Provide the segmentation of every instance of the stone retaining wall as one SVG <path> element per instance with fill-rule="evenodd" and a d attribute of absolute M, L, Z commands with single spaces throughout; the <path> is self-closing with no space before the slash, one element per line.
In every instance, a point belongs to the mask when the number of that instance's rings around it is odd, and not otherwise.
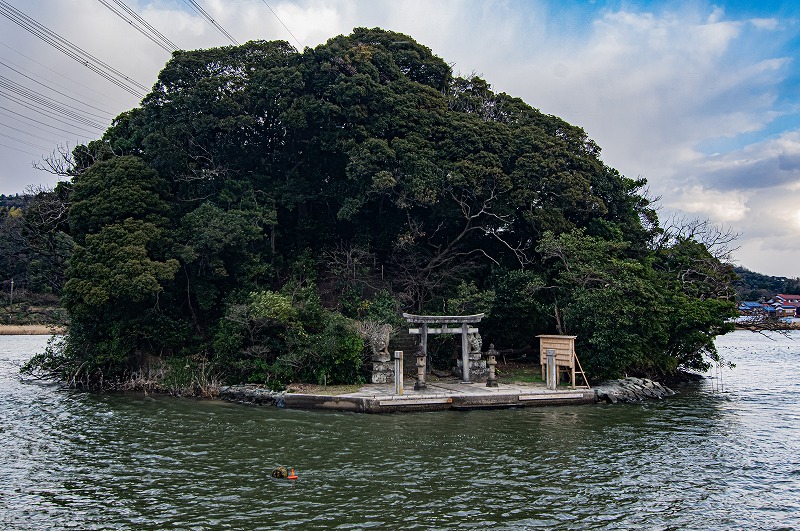
<path fill-rule="evenodd" d="M 673 390 L 655 381 L 639 378 L 626 378 L 620 380 L 608 381 L 589 389 L 547 391 L 540 387 L 524 388 L 508 386 L 505 392 L 492 391 L 480 392 L 484 388 L 469 386 L 469 391 L 457 392 L 443 388 L 441 393 L 421 393 L 417 395 L 411 392 L 400 397 L 382 392 L 332 396 L 272 391 L 255 385 L 221 386 L 219 397 L 224 400 L 246 404 L 308 409 L 324 409 L 369 412 L 402 411 L 429 411 L 445 409 L 470 409 L 575 404 L 602 402 L 616 403 L 637 402 L 649 399 L 660 399 L 676 394 Z"/>

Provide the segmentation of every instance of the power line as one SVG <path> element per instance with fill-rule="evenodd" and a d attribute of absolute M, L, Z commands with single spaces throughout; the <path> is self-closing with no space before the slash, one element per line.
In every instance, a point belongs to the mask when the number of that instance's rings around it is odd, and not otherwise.
<path fill-rule="evenodd" d="M 148 88 L 57 34 L 2 0 L 0 0 L 0 13 L 19 26 L 57 49 L 74 60 L 82 64 L 102 77 L 135 96 L 142 98 Z"/>
<path fill-rule="evenodd" d="M 45 122 L 39 121 L 7 108 L 0 105 L 0 114 L 3 114 L 17 120 L 21 118 L 26 121 L 31 122 L 62 132 L 81 138 L 89 139 L 94 138 L 83 134 L 81 134 L 54 126 Z M 9 116 L 9 113 L 16 115 L 16 117 Z M 88 131 L 92 133 L 92 135 L 96 136 L 94 132 Z"/>
<path fill-rule="evenodd" d="M 29 109 L 40 113 L 56 121 L 79 130 L 89 133 L 96 136 L 99 131 L 86 129 L 74 124 L 49 115 L 41 110 L 31 107 L 23 102 L 12 100 L 18 104 Z M 2 106 L 0 106 L 1 109 L 16 115 L 21 116 L 29 120 L 40 124 L 49 125 L 45 123 L 25 116 L 17 112 Z"/>
<path fill-rule="evenodd" d="M 34 153 L 20 149 L 19 148 L 0 143 L 0 146 L 17 151 L 23 153 L 33 156 L 41 156 L 41 153 L 39 154 Z"/>
<path fill-rule="evenodd" d="M 131 93 L 140 97 L 143 95 L 132 87 L 136 87 L 142 90 L 148 90 L 145 86 L 107 64 L 41 24 L 34 19 L 26 15 L 4 1 L 0 0 L 0 13 L 16 24 L 75 60 L 85 65 L 86 67 Z"/>
<path fill-rule="evenodd" d="M 0 64 L 22 76 L 46 88 L 51 91 L 63 96 L 85 106 L 103 113 L 108 117 L 113 117 L 115 114 L 105 110 L 86 103 L 53 88 L 39 81 L 19 70 L 0 60 Z"/>
<path fill-rule="evenodd" d="M 131 26 L 164 50 L 171 53 L 177 50 L 177 46 L 143 19 L 120 0 L 111 0 L 126 13 L 120 12 L 106 0 L 98 0 L 98 1 Z M 134 19 L 128 18 L 125 13 L 129 15 Z"/>
<path fill-rule="evenodd" d="M 120 105 L 128 105 L 128 104 L 112 97 L 105 93 L 100 92 L 91 87 L 54 70 L 46 65 L 6 44 L 0 41 L 0 45 L 19 55 L 27 60 L 40 66 L 54 74 L 96 94 Z M 47 82 L 71 92 L 74 94 L 78 94 L 77 92 L 65 86 L 55 82 L 42 76 Z M 13 62 L 9 61 L 16 67 L 31 73 L 31 71 Z"/>
<path fill-rule="evenodd" d="M 55 141 L 53 138 L 46 138 L 32 133 L 1 122 L 0 121 L 0 126 L 5 127 L 37 139 L 42 140 L 48 142 L 53 142 L 57 143 L 58 142 L 57 138 Z"/>
<path fill-rule="evenodd" d="M 174 51 L 181 49 L 159 31 L 156 29 L 144 19 L 138 15 L 138 13 L 127 6 L 120 0 L 112 0 L 121 7 L 138 21 Z"/>
<path fill-rule="evenodd" d="M 57 117 L 61 117 L 70 120 L 73 124 L 78 123 L 98 130 L 102 130 L 103 126 L 97 123 L 68 111 L 59 108 L 46 102 L 41 102 L 34 99 L 25 99 L 24 95 L 20 94 L 12 88 L 5 85 L 0 81 L 0 95 L 17 104 L 51 118 L 57 119 Z"/>
<path fill-rule="evenodd" d="M 57 114 L 46 109 L 38 108 L 24 101 L 14 97 L 14 95 L 2 94 L 8 99 L 16 104 L 38 113 L 48 118 L 69 126 L 95 135 L 99 133 L 102 127 L 94 127 L 94 131 L 82 127 L 74 123 L 60 119 Z M 15 112 L 1 106 L 0 108 L 5 109 L 9 112 Z"/>
<path fill-rule="evenodd" d="M 47 148 L 39 145 L 23 140 L 17 138 L 0 132 L 0 137 L 4 137 L 23 144 L 45 150 L 49 149 Z"/>
<path fill-rule="evenodd" d="M 4 76 L 0 76 L 0 86 L 32 101 L 65 115 L 70 116 L 80 121 L 84 121 L 88 124 L 92 124 L 102 128 L 102 124 L 95 122 L 91 118 L 96 118 L 102 120 L 110 119 L 110 116 L 103 116 L 83 110 L 71 105 L 59 102 L 40 93 L 27 88 Z"/>
<path fill-rule="evenodd" d="M 188 5 L 203 17 L 223 35 L 230 40 L 233 44 L 238 46 L 240 43 L 218 23 L 214 19 L 194 0 L 183 0 Z"/>
<path fill-rule="evenodd" d="M 269 5 L 266 0 L 262 0 L 263 2 L 275 17 L 298 44 L 302 49 L 303 45 L 297 38 L 280 18 L 274 10 Z"/>

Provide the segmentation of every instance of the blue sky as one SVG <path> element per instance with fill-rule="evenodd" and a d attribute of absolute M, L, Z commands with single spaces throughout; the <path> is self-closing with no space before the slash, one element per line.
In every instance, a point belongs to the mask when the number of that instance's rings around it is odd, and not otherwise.
<path fill-rule="evenodd" d="M 651 194 L 660 197 L 660 216 L 708 219 L 740 233 L 736 263 L 762 273 L 800 277 L 800 9 L 795 2 L 713 2 L 699 1 L 647 2 L 585 2 L 498 0 L 196 0 L 217 21 L 240 42 L 255 39 L 285 39 L 299 46 L 314 46 L 358 26 L 381 27 L 408 34 L 453 65 L 456 72 L 480 74 L 498 91 L 518 96 L 536 108 L 580 126 L 602 147 L 603 160 L 627 176 L 648 178 Z M 4 0 L 27 15 L 149 87 L 170 55 L 134 30 L 97 0 Z M 0 60 L 45 84 L 95 107 L 98 120 L 107 124 L 111 116 L 138 104 L 136 99 L 0 16 Z M 22 192 L 30 184 L 53 185 L 55 177 L 31 168 L 31 163 L 57 145 L 74 144 L 100 135 L 103 128 L 58 124 L 0 93 L 0 193 Z M 181 0 L 123 0 L 129 6 L 183 49 L 224 45 L 230 42 Z M 42 87 L 0 63 L 0 76 L 37 90 Z"/>

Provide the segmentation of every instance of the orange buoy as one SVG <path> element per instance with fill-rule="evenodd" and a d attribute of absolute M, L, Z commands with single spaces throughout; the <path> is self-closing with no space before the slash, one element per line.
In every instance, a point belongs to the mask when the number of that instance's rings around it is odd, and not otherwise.
<path fill-rule="evenodd" d="M 287 477 L 286 479 L 291 480 L 295 480 L 299 478 L 297 477 L 299 476 L 295 475 L 295 471 L 292 467 L 291 472 Z"/>

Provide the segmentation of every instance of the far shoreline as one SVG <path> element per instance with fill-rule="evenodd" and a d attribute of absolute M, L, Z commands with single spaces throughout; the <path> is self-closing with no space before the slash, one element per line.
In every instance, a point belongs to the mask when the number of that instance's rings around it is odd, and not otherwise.
<path fill-rule="evenodd" d="M 0 324 L 0 335 L 63 335 L 66 330 L 64 326 L 43 324 L 19 325 L 14 325 Z"/>

